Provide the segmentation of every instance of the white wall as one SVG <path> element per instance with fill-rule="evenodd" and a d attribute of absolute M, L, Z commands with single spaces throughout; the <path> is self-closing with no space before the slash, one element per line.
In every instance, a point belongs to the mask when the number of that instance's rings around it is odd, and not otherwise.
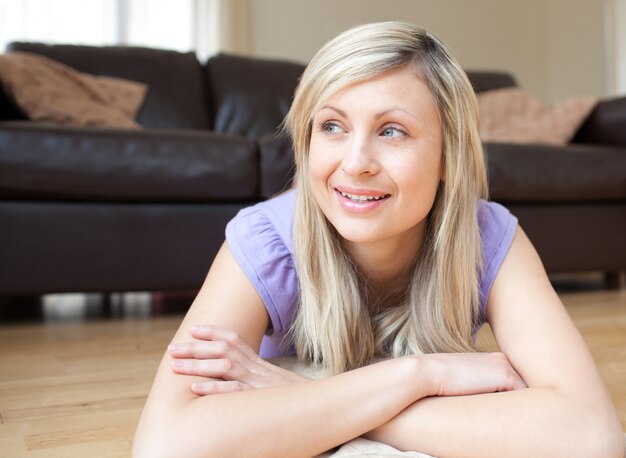
<path fill-rule="evenodd" d="M 615 92 L 622 95 L 626 95 L 626 0 L 613 0 L 612 5 L 612 24 L 613 46 L 611 50 L 614 61 L 614 72 L 613 76 L 615 88 Z"/>
<path fill-rule="evenodd" d="M 550 98 L 554 99 L 577 93 L 585 93 L 601 96 L 607 94 L 612 88 L 607 88 L 607 77 L 608 65 L 606 61 L 604 27 L 604 12 L 602 0 L 549 0 L 547 4 L 546 67 L 545 72 L 546 76 L 547 92 Z"/>
<path fill-rule="evenodd" d="M 357 24 L 385 20 L 404 20 L 421 25 L 437 35 L 452 48 L 464 68 L 506 70 L 514 74 L 520 84 L 534 94 L 547 101 L 573 94 L 590 94 L 602 96 L 607 93 L 603 42 L 604 34 L 602 0 L 386 0 L 250 0 L 249 31 L 249 54 L 263 57 L 282 58 L 306 62 L 323 43 L 342 31 Z"/>

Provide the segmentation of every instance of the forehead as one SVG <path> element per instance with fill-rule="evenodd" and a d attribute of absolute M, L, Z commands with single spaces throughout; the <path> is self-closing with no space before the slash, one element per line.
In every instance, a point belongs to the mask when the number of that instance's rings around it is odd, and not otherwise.
<path fill-rule="evenodd" d="M 339 108 L 343 111 L 350 111 L 357 112 L 384 109 L 390 106 L 400 106 L 421 115 L 436 113 L 437 109 L 434 96 L 415 66 L 411 64 L 389 70 L 364 80 L 349 84 L 325 97 L 317 105 L 313 115 L 328 107 Z"/>

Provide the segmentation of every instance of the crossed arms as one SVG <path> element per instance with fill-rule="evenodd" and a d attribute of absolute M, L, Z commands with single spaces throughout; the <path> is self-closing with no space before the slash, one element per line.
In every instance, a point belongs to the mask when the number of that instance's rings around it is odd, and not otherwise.
<path fill-rule="evenodd" d="M 562 456 L 621 457 L 623 452 L 622 432 L 613 407 L 586 346 L 551 287 L 536 252 L 520 228 L 493 285 L 488 302 L 488 319 L 503 353 L 418 355 L 393 359 L 321 380 L 307 380 L 262 361 L 257 355 L 269 319 L 260 298 L 226 247 L 222 247 L 202 288 L 171 343 L 177 345 L 164 355 L 135 436 L 134 456 L 184 456 L 313 456 L 362 435 L 404 450 L 416 450 L 440 457 Z"/>

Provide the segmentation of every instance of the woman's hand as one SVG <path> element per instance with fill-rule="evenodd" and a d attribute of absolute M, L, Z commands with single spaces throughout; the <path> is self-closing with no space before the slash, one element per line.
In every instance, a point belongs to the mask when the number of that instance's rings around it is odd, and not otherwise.
<path fill-rule="evenodd" d="M 272 387 L 302 382 L 309 379 L 271 364 L 259 357 L 249 345 L 234 332 L 226 329 L 205 325 L 191 327 L 190 332 L 197 340 L 193 342 L 173 344 L 168 347 L 169 354 L 173 357 L 172 364 L 172 370 L 177 373 L 187 375 L 195 375 L 215 379 L 209 381 L 192 383 L 191 390 L 198 395 L 205 395 L 254 389 Z"/>
<path fill-rule="evenodd" d="M 439 396 L 445 396 L 466 395 L 516 390 L 526 388 L 526 383 L 513 367 L 505 354 L 496 352 L 497 353 L 460 353 L 438 354 L 427 354 L 419 356 L 429 374 L 432 395 Z"/>

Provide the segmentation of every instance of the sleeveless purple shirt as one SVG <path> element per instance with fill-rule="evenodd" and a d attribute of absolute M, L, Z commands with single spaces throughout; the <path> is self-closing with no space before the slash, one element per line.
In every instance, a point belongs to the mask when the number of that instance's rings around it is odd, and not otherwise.
<path fill-rule="evenodd" d="M 226 240 L 233 255 L 259 294 L 268 312 L 270 319 L 270 325 L 262 341 L 260 356 L 266 358 L 282 356 L 291 352 L 281 346 L 294 317 L 298 305 L 299 285 L 294 263 L 292 244 L 292 228 L 296 196 L 296 191 L 292 190 L 269 200 L 241 210 L 226 226 Z M 481 201 L 478 210 L 478 219 L 483 246 L 484 270 L 479 286 L 481 305 L 478 322 L 481 326 L 486 321 L 486 304 L 492 284 L 511 244 L 517 228 L 517 220 L 505 207 L 493 202 Z"/>

